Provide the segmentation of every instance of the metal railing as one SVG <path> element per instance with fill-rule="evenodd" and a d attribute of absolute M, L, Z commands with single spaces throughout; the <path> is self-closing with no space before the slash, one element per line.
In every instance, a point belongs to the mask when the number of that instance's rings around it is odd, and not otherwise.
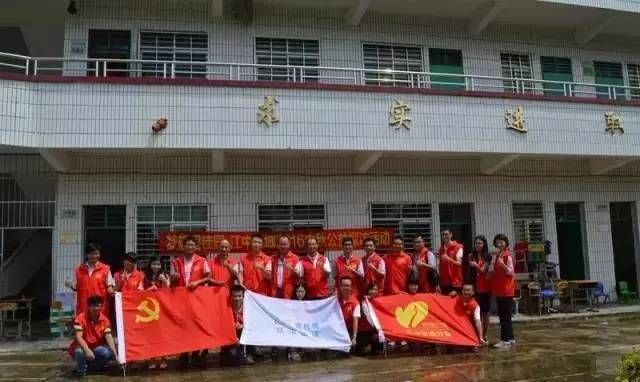
<path fill-rule="evenodd" d="M 181 78 L 198 78 L 214 80 L 253 81 L 282 81 L 298 83 L 319 83 L 326 84 L 387 86 L 460 90 L 475 92 L 503 92 L 552 96 L 596 98 L 615 100 L 640 100 L 640 87 L 588 83 L 555 81 L 526 78 L 512 78 L 495 76 L 367 69 L 312 66 L 272 65 L 208 62 L 112 59 L 31 57 L 0 52 L 0 70 L 20 73 L 28 76 L 45 75 L 108 77 L 144 77 L 170 79 Z"/>

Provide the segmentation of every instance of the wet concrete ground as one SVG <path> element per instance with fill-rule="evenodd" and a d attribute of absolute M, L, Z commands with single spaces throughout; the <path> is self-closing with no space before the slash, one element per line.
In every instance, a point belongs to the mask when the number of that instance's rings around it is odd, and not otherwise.
<path fill-rule="evenodd" d="M 640 317 L 606 317 L 587 320 L 569 320 L 521 324 L 515 326 L 518 343 L 514 350 L 483 349 L 478 353 L 435 355 L 396 354 L 385 358 L 366 358 L 354 357 L 316 362 L 290 363 L 286 361 L 274 362 L 270 360 L 255 365 L 238 368 L 213 368 L 201 371 L 183 372 L 172 370 L 156 374 L 138 373 L 126 377 L 92 376 L 84 377 L 85 381 L 160 381 L 164 382 L 183 381 L 274 381 L 293 380 L 299 382 L 340 381 L 428 381 L 451 382 L 482 381 L 585 381 L 613 381 L 615 364 L 621 356 L 640 344 Z M 0 354 L 0 381 L 65 381 L 73 379 L 69 373 L 73 366 L 68 356 L 61 351 L 47 351 L 34 353 Z M 493 327 L 491 338 L 495 339 L 497 327 Z"/>

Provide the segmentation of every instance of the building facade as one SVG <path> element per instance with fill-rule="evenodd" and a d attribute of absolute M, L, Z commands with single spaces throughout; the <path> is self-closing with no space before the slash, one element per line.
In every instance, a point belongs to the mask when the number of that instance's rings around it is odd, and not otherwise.
<path fill-rule="evenodd" d="M 116 265 L 122 251 L 156 256 L 158 232 L 165 230 L 204 230 L 245 231 L 302 227 L 347 228 L 385 226 L 396 228 L 408 241 L 417 231 L 426 235 L 432 247 L 439 246 L 439 229 L 447 227 L 469 245 L 474 235 L 506 234 L 514 241 L 551 242 L 551 261 L 559 263 L 562 278 L 600 280 L 613 296 L 619 280 L 638 288 L 638 217 L 640 206 L 640 49 L 635 41 L 640 34 L 640 2 L 628 0 L 572 1 L 441 1 L 333 0 L 329 1 L 265 0 L 83 0 L 74 2 L 75 12 L 61 14 L 60 54 L 38 59 L 47 48 L 16 42 L 0 58 L 0 144 L 3 192 L 3 294 L 28 288 L 26 280 L 46 273 L 51 293 L 64 291 L 64 281 L 83 257 L 83 243 L 98 240 L 105 249 L 105 260 Z M 154 133 L 152 126 L 160 126 L 166 117 L 166 128 Z"/>

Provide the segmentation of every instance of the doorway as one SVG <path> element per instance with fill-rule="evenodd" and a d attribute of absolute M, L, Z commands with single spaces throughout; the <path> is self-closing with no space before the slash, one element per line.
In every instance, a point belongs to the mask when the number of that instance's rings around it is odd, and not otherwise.
<path fill-rule="evenodd" d="M 631 202 L 614 202 L 610 204 L 611 229 L 613 248 L 616 284 L 622 281 L 626 281 L 630 289 L 637 291 L 638 285 L 638 274 L 636 258 L 635 235 L 636 226 L 634 217 L 635 203 Z"/>
<path fill-rule="evenodd" d="M 560 274 L 561 278 L 567 280 L 584 280 L 586 274 L 585 270 L 586 266 L 584 251 L 583 216 L 581 203 L 556 203 L 555 208 Z"/>
<path fill-rule="evenodd" d="M 84 206 L 84 246 L 88 243 L 98 243 L 101 247 L 101 261 L 111 266 L 112 272 L 121 268 L 121 260 L 126 248 L 126 206 L 122 205 L 92 205 L 90 206 Z"/>
<path fill-rule="evenodd" d="M 464 245 L 464 249 L 465 253 L 470 252 L 473 248 L 473 220 L 472 203 L 448 203 L 446 204 L 439 204 L 440 224 L 440 229 L 447 229 L 451 230 L 454 240 Z"/>

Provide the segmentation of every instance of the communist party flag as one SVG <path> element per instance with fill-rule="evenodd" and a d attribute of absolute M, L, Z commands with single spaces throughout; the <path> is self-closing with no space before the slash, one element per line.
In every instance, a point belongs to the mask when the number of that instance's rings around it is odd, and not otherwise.
<path fill-rule="evenodd" d="M 396 341 L 404 340 L 408 341 L 467 346 L 479 346 L 479 341 L 470 318 L 463 312 L 456 309 L 456 298 L 435 294 L 417 294 L 413 295 L 397 295 L 383 296 L 364 300 L 368 307 L 369 318 L 376 328 L 382 331 L 387 340 Z"/>
<path fill-rule="evenodd" d="M 193 290 L 183 287 L 177 288 L 165 288 L 154 291 L 141 291 L 116 293 L 116 317 L 118 333 L 118 352 L 121 363 L 141 360 L 238 343 L 233 316 L 229 301 L 229 290 L 224 287 L 199 287 Z"/>

